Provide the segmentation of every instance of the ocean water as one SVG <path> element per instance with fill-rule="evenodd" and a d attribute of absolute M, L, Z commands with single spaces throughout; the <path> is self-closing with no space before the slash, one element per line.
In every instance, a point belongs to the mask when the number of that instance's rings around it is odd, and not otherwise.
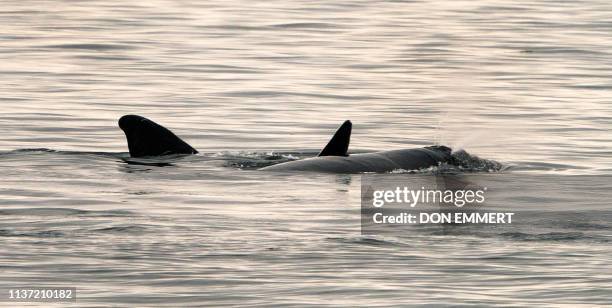
<path fill-rule="evenodd" d="M 612 180 L 612 4 L 608 1 L 216 1 L 4 0 L 0 9 L 0 172 L 0 289 L 16 286 L 77 286 L 77 303 L 58 306 L 178 307 L 239 305 L 260 306 L 327 306 L 331 307 L 415 305 L 436 306 L 604 306 L 612 304 Z M 346 118 L 354 122 L 351 151 L 355 153 L 443 144 L 472 154 L 470 168 L 449 172 L 493 188 L 494 208 L 518 212 L 513 225 L 415 226 L 407 232 L 383 236 L 360 234 L 360 175 L 258 172 L 257 167 L 315 155 Z M 125 114 L 140 114 L 167 126 L 202 153 L 194 156 L 131 160 L 117 119 Z M 448 169 L 436 168 L 404 176 L 445 177 Z"/>

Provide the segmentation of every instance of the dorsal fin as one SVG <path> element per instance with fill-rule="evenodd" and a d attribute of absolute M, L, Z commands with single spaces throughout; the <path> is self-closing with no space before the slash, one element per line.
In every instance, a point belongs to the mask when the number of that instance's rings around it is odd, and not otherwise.
<path fill-rule="evenodd" d="M 195 149 L 164 127 L 146 118 L 136 115 L 126 115 L 120 118 L 119 123 L 120 128 L 125 132 L 131 157 L 155 156 L 174 154 L 195 154 L 199 153 Z"/>
<path fill-rule="evenodd" d="M 348 156 L 348 148 L 349 146 L 352 127 L 352 123 L 347 119 L 337 130 L 333 136 L 328 143 L 318 155 L 319 156 Z"/>

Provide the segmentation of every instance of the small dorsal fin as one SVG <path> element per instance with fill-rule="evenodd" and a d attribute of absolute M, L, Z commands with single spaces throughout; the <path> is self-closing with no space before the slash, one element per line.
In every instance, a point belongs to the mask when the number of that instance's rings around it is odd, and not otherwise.
<path fill-rule="evenodd" d="M 348 148 L 349 146 L 352 127 L 352 123 L 347 119 L 337 130 L 326 146 L 321 151 L 317 156 L 348 156 Z"/>

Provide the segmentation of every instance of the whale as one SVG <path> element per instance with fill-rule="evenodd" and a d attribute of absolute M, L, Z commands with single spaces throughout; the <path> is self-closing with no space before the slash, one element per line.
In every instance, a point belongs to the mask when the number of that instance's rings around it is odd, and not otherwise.
<path fill-rule="evenodd" d="M 258 169 L 262 171 L 297 172 L 346 173 L 382 173 L 397 170 L 417 170 L 436 166 L 453 160 L 451 148 L 440 145 L 411 149 L 402 149 L 356 154 L 349 154 L 348 150 L 352 131 L 352 124 L 350 120 L 346 120 L 340 126 L 326 145 L 315 157 L 275 164 Z M 177 154 L 182 155 L 198 154 L 197 150 L 168 129 L 147 118 L 137 115 L 125 115 L 119 119 L 118 124 L 125 134 L 127 140 L 130 157 L 151 157 Z"/>
<path fill-rule="evenodd" d="M 131 157 L 142 157 L 159 156 L 179 154 L 198 154 L 197 150 L 177 136 L 168 129 L 147 118 L 137 115 L 124 115 L 119 119 L 118 124 L 125 134 L 127 140 L 129 152 Z"/>
<path fill-rule="evenodd" d="M 288 172 L 295 171 L 329 173 L 383 173 L 398 170 L 418 170 L 437 166 L 443 163 L 452 162 L 452 148 L 440 145 L 436 145 L 412 149 L 401 149 L 349 155 L 348 151 L 352 127 L 352 123 L 347 119 L 337 130 L 326 146 L 320 152 L 316 157 L 309 158 L 276 164 L 259 169 L 263 171 L 271 171 Z"/>

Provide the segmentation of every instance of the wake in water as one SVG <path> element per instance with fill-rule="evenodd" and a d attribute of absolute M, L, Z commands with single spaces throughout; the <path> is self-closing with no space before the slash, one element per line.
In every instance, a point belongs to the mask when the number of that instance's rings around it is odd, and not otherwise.
<path fill-rule="evenodd" d="M 479 158 L 478 156 L 472 155 L 463 150 L 460 150 L 452 153 L 452 162 L 447 166 L 453 167 L 460 171 L 465 172 L 495 172 L 504 170 L 505 166 L 497 161 Z"/>

